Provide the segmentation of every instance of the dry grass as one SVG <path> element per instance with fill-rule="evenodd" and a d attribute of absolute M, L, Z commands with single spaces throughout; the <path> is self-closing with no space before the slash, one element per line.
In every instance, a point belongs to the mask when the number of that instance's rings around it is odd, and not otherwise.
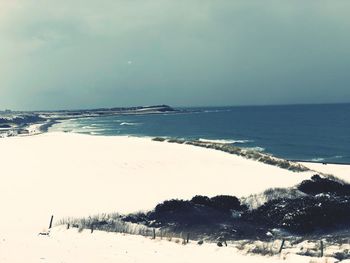
<path fill-rule="evenodd" d="M 244 157 L 244 158 L 251 159 L 268 164 L 292 171 L 296 172 L 300 172 L 309 171 L 310 169 L 298 163 L 291 162 L 286 160 L 274 157 L 270 155 L 249 149 L 240 148 L 235 146 L 225 144 L 199 141 L 197 140 L 189 141 L 182 139 L 178 139 L 174 138 L 166 139 L 161 137 L 157 137 L 152 140 L 162 142 L 164 141 L 172 143 L 187 144 L 195 146 L 213 149 L 223 151 L 232 154 Z"/>

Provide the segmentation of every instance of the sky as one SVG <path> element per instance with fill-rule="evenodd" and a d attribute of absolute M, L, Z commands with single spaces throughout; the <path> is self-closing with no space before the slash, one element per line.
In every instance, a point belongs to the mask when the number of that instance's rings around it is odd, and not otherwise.
<path fill-rule="evenodd" d="M 326 103 L 350 102 L 350 0 L 291 1 L 269 0 L 70 0 L 0 0 L 0 109 L 8 108 L 18 110 L 63 109 L 165 104 L 176 106 L 266 105 L 271 104 Z"/>

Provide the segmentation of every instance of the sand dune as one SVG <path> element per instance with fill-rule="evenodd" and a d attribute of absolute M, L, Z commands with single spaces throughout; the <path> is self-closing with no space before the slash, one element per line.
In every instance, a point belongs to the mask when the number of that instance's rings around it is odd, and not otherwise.
<path fill-rule="evenodd" d="M 6 247 L 7 259 L 0 262 L 11 262 L 11 253 L 23 256 L 39 249 L 44 249 L 52 243 L 45 243 L 36 234 L 47 226 L 52 213 L 56 219 L 69 216 L 82 216 L 102 212 L 129 212 L 150 209 L 163 200 L 173 198 L 190 198 L 197 194 L 212 196 L 222 194 L 242 196 L 260 192 L 270 187 L 281 187 L 292 186 L 311 176 L 312 172 L 296 173 L 275 167 L 218 151 L 185 145 L 156 142 L 146 138 L 93 136 L 62 133 L 49 133 L 35 136 L 0 139 L 1 181 L 0 186 L 1 212 L 0 237 L 2 241 L 0 249 Z M 53 261 L 49 262 L 74 262 L 72 261 Z M 40 262 L 36 260 L 26 262 Z"/>

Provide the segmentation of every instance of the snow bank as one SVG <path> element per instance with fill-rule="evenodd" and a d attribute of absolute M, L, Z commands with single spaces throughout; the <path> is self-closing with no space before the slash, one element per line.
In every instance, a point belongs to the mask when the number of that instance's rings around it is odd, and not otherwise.
<path fill-rule="evenodd" d="M 299 162 L 303 165 L 309 168 L 326 174 L 330 174 L 335 176 L 349 183 L 350 183 L 350 165 L 344 164 L 325 164 L 319 163 L 303 162 Z"/>
<path fill-rule="evenodd" d="M 11 200 L 5 208 L 14 213 L 40 213 L 48 215 L 53 213 L 57 216 L 78 216 L 101 212 L 133 212 L 138 210 L 151 209 L 159 202 L 172 198 L 184 198 L 189 199 L 197 194 L 212 196 L 222 194 L 242 196 L 260 192 L 271 187 L 285 187 L 294 185 L 305 179 L 310 177 L 311 173 L 296 173 L 222 152 L 193 146 L 154 142 L 150 139 L 126 137 L 109 137 L 62 133 L 47 133 L 40 136 L 7 138 L 0 141 L 1 178 L 0 193 L 3 200 Z"/>
<path fill-rule="evenodd" d="M 1 162 L 0 183 L 1 216 L 0 233 L 0 242 L 1 257 L 5 247 L 7 254 L 19 258 L 26 251 L 52 251 L 52 253 L 60 253 L 59 247 L 67 240 L 38 238 L 37 234 L 48 226 L 50 217 L 53 213 L 55 220 L 69 216 L 84 216 L 105 212 L 130 212 L 151 209 L 158 203 L 169 198 L 190 198 L 197 194 L 212 196 L 222 194 L 242 196 L 261 192 L 267 188 L 292 186 L 311 176 L 311 172 L 297 173 L 293 172 L 218 151 L 185 145 L 156 142 L 145 138 L 90 136 L 86 135 L 62 133 L 47 133 L 35 136 L 6 138 L 0 140 L 0 158 Z M 116 257 L 113 253 L 118 254 L 117 261 L 127 261 L 128 256 L 119 254 L 122 250 L 111 249 L 104 253 L 78 245 L 78 249 L 73 249 L 75 244 L 65 245 L 62 253 L 67 257 L 65 262 L 78 262 L 86 255 L 86 262 L 108 262 Z M 181 252 L 175 249 L 169 254 L 164 255 L 169 263 L 177 255 L 181 255 L 181 261 L 186 262 L 186 248 L 181 248 Z M 146 252 L 147 257 L 155 258 L 153 245 L 143 253 L 134 249 L 135 256 L 140 261 Z M 100 256 L 98 261 L 89 261 L 89 252 Z M 0 262 L 25 262 L 22 260 L 11 260 L 10 256 L 4 260 L 0 258 Z M 77 243 L 83 242 L 84 238 L 76 236 Z M 94 240 L 88 240 L 89 246 L 94 247 Z M 62 262 L 52 257 L 50 262 Z M 120 240 L 126 247 L 129 242 Z M 39 262 L 37 257 L 35 260 L 26 262 Z M 215 247 L 209 251 L 216 251 Z M 221 261 L 221 254 L 217 254 Z M 120 247 L 119 243 L 114 247 Z"/>
<path fill-rule="evenodd" d="M 270 257 L 254 256 L 246 256 L 229 244 L 229 246 L 220 248 L 214 244 L 205 243 L 200 246 L 194 242 L 184 245 L 166 240 L 153 240 L 144 237 L 96 231 L 92 234 L 88 231 L 84 231 L 80 233 L 75 229 L 66 230 L 62 228 L 55 228 L 51 236 L 36 236 L 32 238 L 33 245 L 28 249 L 24 240 L 15 248 L 11 247 L 7 242 L 0 241 L 1 252 L 0 257 L 0 262 L 37 263 L 35 262 L 70 263 L 74 263 L 78 262 L 91 263 L 104 262 L 102 263 L 129 262 L 149 262 L 156 263 L 165 262 L 170 263 L 174 262 L 188 263 L 199 262 L 203 263 L 222 262 L 238 262 L 243 263 L 270 262 L 291 262 L 295 263 L 326 262 L 330 263 L 335 261 L 331 259 L 313 259 L 311 262 L 309 257 L 293 255 L 286 255 Z"/>

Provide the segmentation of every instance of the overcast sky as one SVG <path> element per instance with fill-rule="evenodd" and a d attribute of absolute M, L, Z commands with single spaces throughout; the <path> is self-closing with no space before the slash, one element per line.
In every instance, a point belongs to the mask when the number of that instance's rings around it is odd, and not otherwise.
<path fill-rule="evenodd" d="M 313 1 L 229 0 L 36 0 L 0 0 L 0 109 L 54 109 L 163 104 L 178 106 L 317 103 L 328 102 L 350 102 L 350 0 Z"/>

